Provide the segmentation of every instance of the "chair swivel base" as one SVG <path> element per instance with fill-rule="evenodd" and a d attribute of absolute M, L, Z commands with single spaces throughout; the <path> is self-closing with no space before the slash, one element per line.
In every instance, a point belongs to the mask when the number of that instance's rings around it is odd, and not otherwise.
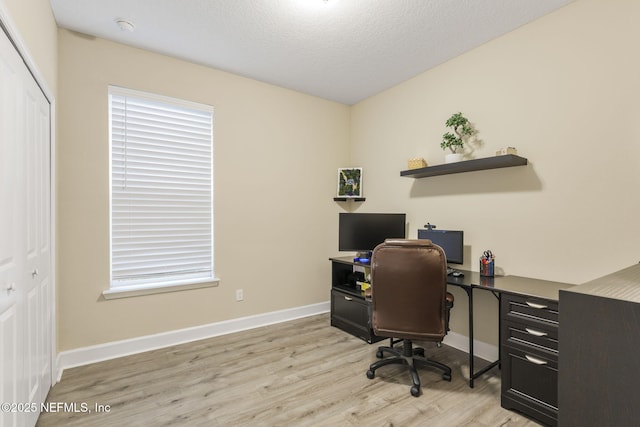
<path fill-rule="evenodd" d="M 412 344 L 410 340 L 405 340 L 402 351 L 392 347 L 379 347 L 376 356 L 380 358 L 384 352 L 392 353 L 392 356 L 378 361 L 371 364 L 368 371 L 366 372 L 367 378 L 371 379 L 375 378 L 375 371 L 379 368 L 391 364 L 401 364 L 409 369 L 412 380 L 412 386 L 410 390 L 412 396 L 416 397 L 420 395 L 421 382 L 416 368 L 421 367 L 432 367 L 443 371 L 442 380 L 451 381 L 451 368 L 439 362 L 424 357 L 424 349 L 420 348 L 413 349 Z"/>
<path fill-rule="evenodd" d="M 382 360 L 385 351 L 395 355 L 399 354 L 401 347 L 395 347 L 395 345 L 399 343 L 403 343 L 404 340 L 402 339 L 389 338 L 389 346 L 379 346 L 376 352 L 376 357 Z M 412 347 L 414 356 L 418 356 L 425 357 L 425 352 L 424 348 L 420 347 Z M 442 343 L 440 342 L 436 342 L 437 347 L 441 347 Z"/>

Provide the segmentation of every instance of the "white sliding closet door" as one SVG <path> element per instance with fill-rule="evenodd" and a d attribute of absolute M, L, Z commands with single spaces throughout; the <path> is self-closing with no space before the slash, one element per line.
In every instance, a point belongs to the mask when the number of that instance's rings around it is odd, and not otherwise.
<path fill-rule="evenodd" d="M 19 251 L 21 237 L 20 232 L 24 222 L 16 208 L 19 204 L 19 189 L 16 180 L 20 175 L 20 150 L 17 143 L 17 112 L 16 105 L 18 98 L 19 80 L 16 62 L 21 60 L 0 28 L 0 204 L 0 265 L 0 372 L 1 378 L 0 403 L 19 402 L 23 396 L 17 392 L 23 383 L 23 356 L 17 352 L 22 349 L 22 335 L 19 329 L 18 310 L 19 300 L 24 298 L 18 290 L 19 284 L 22 280 L 20 276 L 25 267 Z M 5 427 L 17 425 L 18 412 L 0 411 L 0 426 Z"/>
<path fill-rule="evenodd" d="M 17 120 L 24 134 L 18 138 L 25 143 L 24 174 L 24 190 L 19 198 L 22 203 L 26 202 L 24 214 L 26 221 L 23 237 L 25 244 L 23 257 L 26 261 L 24 280 L 26 318 L 26 357 L 25 374 L 28 385 L 28 402 L 42 402 L 51 385 L 51 316 L 50 257 L 50 141 L 49 104 L 33 78 L 26 80 L 24 89 L 20 95 L 24 110 L 21 116 L 25 121 Z"/>
<path fill-rule="evenodd" d="M 51 270 L 50 139 L 50 105 L 6 35 L 0 29 L 0 293 L 0 403 L 15 404 L 11 411 L 0 411 L 0 427 L 35 425 L 40 407 L 51 387 L 52 369 L 52 337 L 53 311 Z"/>

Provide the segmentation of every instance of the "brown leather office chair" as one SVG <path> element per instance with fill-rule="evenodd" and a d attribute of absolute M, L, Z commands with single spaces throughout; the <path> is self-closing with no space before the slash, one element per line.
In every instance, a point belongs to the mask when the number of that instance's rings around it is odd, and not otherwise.
<path fill-rule="evenodd" d="M 451 370 L 448 366 L 424 357 L 424 349 L 413 348 L 413 340 L 441 342 L 448 331 L 448 312 L 453 305 L 453 296 L 446 291 L 446 258 L 442 248 L 425 239 L 417 240 L 388 239 L 374 249 L 371 265 L 372 322 L 374 331 L 377 335 L 391 338 L 390 346 L 379 347 L 376 353 L 378 358 L 382 358 L 386 352 L 393 356 L 374 362 L 367 372 L 367 377 L 373 379 L 378 368 L 390 364 L 403 364 L 409 369 L 413 384 L 410 391 L 413 396 L 420 395 L 420 379 L 416 368 L 423 366 L 434 367 L 443 371 L 442 378 L 451 382 Z M 400 338 L 403 344 L 402 349 L 392 346 L 396 341 L 392 338 Z"/>

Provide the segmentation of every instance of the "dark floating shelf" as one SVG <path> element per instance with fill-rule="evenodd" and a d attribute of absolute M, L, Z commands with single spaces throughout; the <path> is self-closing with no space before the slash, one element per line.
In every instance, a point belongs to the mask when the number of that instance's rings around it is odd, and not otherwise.
<path fill-rule="evenodd" d="M 400 172 L 400 176 L 416 178 L 421 178 L 444 175 L 492 169 L 527 165 L 527 159 L 513 154 L 497 156 L 463 161 L 432 166 L 421 168 L 406 170 Z"/>
<path fill-rule="evenodd" d="M 358 202 L 362 202 L 366 200 L 366 198 L 364 197 L 334 197 L 333 200 L 336 201 L 345 201 L 352 200 Z"/>

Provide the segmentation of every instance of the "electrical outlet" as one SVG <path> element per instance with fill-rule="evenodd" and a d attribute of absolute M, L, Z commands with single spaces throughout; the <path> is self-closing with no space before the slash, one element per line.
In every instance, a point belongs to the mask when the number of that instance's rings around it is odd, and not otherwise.
<path fill-rule="evenodd" d="M 236 301 L 243 301 L 244 297 L 243 293 L 243 289 L 237 289 L 236 292 Z"/>

